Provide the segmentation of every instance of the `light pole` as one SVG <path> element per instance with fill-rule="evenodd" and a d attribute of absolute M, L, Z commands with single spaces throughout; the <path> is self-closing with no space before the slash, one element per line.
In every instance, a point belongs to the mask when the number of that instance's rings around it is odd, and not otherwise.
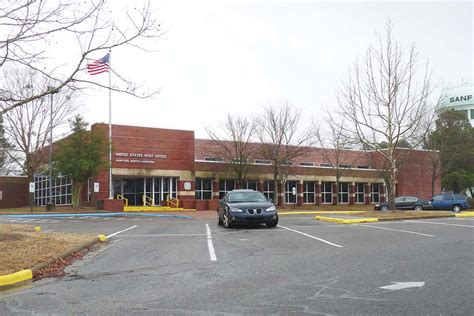
<path fill-rule="evenodd" d="M 50 126 L 49 131 L 50 129 L 49 159 L 49 209 L 52 210 L 53 208 L 52 184 L 52 173 L 53 175 L 52 168 L 52 146 L 53 142 L 52 138 L 53 122 L 53 94 L 57 93 L 59 91 L 53 91 L 53 87 L 48 87 L 48 91 L 50 91 Z"/>

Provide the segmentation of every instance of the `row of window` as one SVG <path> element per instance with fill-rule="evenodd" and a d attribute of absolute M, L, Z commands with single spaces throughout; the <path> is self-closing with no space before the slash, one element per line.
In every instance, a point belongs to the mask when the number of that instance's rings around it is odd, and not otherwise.
<path fill-rule="evenodd" d="M 35 184 L 34 201 L 35 205 L 40 206 L 45 205 L 51 203 L 58 205 L 70 205 L 72 202 L 72 181 L 66 177 L 62 177 L 54 179 L 53 178 L 51 190 L 49 188 L 49 176 L 41 174 L 35 174 L 34 179 Z"/>
<path fill-rule="evenodd" d="M 334 182 L 321 182 L 321 192 L 322 204 L 333 204 L 333 195 L 337 195 L 339 203 L 349 203 L 349 183 L 345 182 L 340 182 L 338 192 L 334 194 L 333 189 Z M 365 193 L 370 193 L 370 198 L 372 203 L 376 203 L 380 202 L 380 183 L 370 183 L 369 192 L 366 192 L 366 183 L 355 183 L 355 203 L 365 203 Z M 213 179 L 207 178 L 196 178 L 195 193 L 196 199 L 203 200 L 212 199 L 213 192 L 212 187 L 212 183 Z M 315 191 L 316 185 L 316 181 L 303 181 L 303 203 L 308 204 L 314 204 L 316 195 Z M 292 191 L 297 188 L 298 181 L 287 181 L 285 185 L 284 198 L 286 204 L 292 204 L 296 203 L 296 196 Z M 231 179 L 221 179 L 219 182 L 219 199 L 223 198 L 226 193 L 236 188 L 236 181 Z M 263 189 L 262 193 L 269 199 L 274 199 L 274 184 L 273 180 L 265 180 L 263 183 Z M 257 180 L 247 180 L 241 188 L 257 190 Z"/>
<path fill-rule="evenodd" d="M 474 109 L 469 109 L 471 110 L 458 110 L 461 112 L 469 119 L 469 111 L 470 113 L 470 119 L 473 120 L 474 120 Z"/>
<path fill-rule="evenodd" d="M 367 169 L 371 168 L 367 165 L 363 165 L 353 166 L 349 164 L 339 164 L 339 168 L 350 168 Z M 220 157 L 215 157 L 205 156 L 203 161 L 214 162 L 224 162 L 224 159 Z M 255 159 L 253 164 L 262 165 L 272 165 L 272 161 L 270 160 Z M 318 166 L 318 165 L 312 162 L 301 162 L 300 161 L 299 166 L 306 167 L 313 167 Z M 333 167 L 333 164 L 329 163 L 319 163 L 319 167 Z M 294 163 L 290 161 L 285 164 L 293 167 Z"/>

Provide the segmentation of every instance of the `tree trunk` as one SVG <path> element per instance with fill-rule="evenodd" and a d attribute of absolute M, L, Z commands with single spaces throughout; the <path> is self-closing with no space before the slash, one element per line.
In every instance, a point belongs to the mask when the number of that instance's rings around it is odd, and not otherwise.
<path fill-rule="evenodd" d="M 82 182 L 74 181 L 73 182 L 72 201 L 72 206 L 74 207 L 78 207 L 80 202 L 80 197 L 81 189 L 83 184 Z"/>
<path fill-rule="evenodd" d="M 279 201 L 278 192 L 278 174 L 276 174 L 274 173 L 273 181 L 274 183 L 274 202 L 275 206 L 277 206 Z"/>
<path fill-rule="evenodd" d="M 395 210 L 395 205 L 396 187 L 396 176 L 397 178 L 396 171 L 396 166 L 395 168 L 393 161 L 392 164 L 390 172 L 389 182 L 387 185 L 389 208 L 391 210 Z"/>

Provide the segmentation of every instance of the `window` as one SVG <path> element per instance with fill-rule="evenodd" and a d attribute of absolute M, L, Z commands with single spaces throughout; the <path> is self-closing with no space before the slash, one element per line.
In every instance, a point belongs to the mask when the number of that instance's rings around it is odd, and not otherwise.
<path fill-rule="evenodd" d="M 273 163 L 271 162 L 273 161 L 269 160 L 256 159 L 255 161 L 255 165 L 256 164 L 271 165 Z"/>
<path fill-rule="evenodd" d="M 471 109 L 470 112 L 470 116 L 471 120 L 474 120 L 474 109 Z"/>
<path fill-rule="evenodd" d="M 212 198 L 212 179 L 200 178 L 196 178 L 195 185 L 195 195 L 196 199 L 201 200 L 208 200 Z"/>
<path fill-rule="evenodd" d="M 356 183 L 356 190 L 355 195 L 356 201 L 354 202 L 359 203 L 365 203 L 365 183 Z"/>
<path fill-rule="evenodd" d="M 303 166 L 307 166 L 311 167 L 314 166 L 314 163 L 310 162 L 302 162 L 298 165 Z"/>
<path fill-rule="evenodd" d="M 293 162 L 290 161 L 286 161 L 282 163 L 282 165 L 289 166 L 293 166 Z"/>
<path fill-rule="evenodd" d="M 339 203 L 349 203 L 349 184 L 345 182 L 340 182 L 339 185 L 339 193 L 338 197 L 339 199 Z"/>
<path fill-rule="evenodd" d="M 219 180 L 219 199 L 222 199 L 225 195 L 227 192 L 232 191 L 235 187 L 235 180 L 230 180 L 224 179 L 226 180 Z"/>
<path fill-rule="evenodd" d="M 303 184 L 303 203 L 306 204 L 314 204 L 315 202 L 315 182 L 313 181 L 304 181 Z"/>
<path fill-rule="evenodd" d="M 205 156 L 204 159 L 205 161 L 218 162 L 223 162 L 224 160 L 223 158 L 219 157 L 215 157 Z"/>
<path fill-rule="evenodd" d="M 293 188 L 297 188 L 297 181 L 287 181 L 285 185 L 285 203 L 288 204 L 295 204 L 296 202 L 296 195 L 293 195 Z"/>
<path fill-rule="evenodd" d="M 274 184 L 273 180 L 265 180 L 263 186 L 263 192 L 265 196 L 269 199 L 274 200 Z"/>
<path fill-rule="evenodd" d="M 247 180 L 244 184 L 242 188 L 243 189 L 251 189 L 257 191 L 257 180 Z"/>
<path fill-rule="evenodd" d="M 177 197 L 177 183 L 178 177 L 158 177 L 154 179 L 154 185 L 153 190 L 151 187 L 151 183 L 148 182 L 150 178 L 146 178 L 146 186 L 147 188 L 146 193 L 148 193 L 152 190 L 154 191 L 154 205 L 161 205 L 161 201 L 166 201 L 168 197 L 175 198 Z"/>
<path fill-rule="evenodd" d="M 339 168 L 345 168 L 348 169 L 353 167 L 349 164 L 339 164 Z"/>
<path fill-rule="evenodd" d="M 379 203 L 380 201 L 380 184 L 378 183 L 372 183 L 371 186 L 371 202 L 374 203 Z"/>
<path fill-rule="evenodd" d="M 468 119 L 469 119 L 468 110 L 459 110 L 459 112 L 463 113 L 464 116 Z"/>
<path fill-rule="evenodd" d="M 369 166 L 367 165 L 360 165 L 358 166 L 357 167 L 357 168 L 362 169 L 369 169 Z"/>
<path fill-rule="evenodd" d="M 72 204 L 72 180 L 70 180 L 66 177 L 62 176 L 56 178 L 52 180 L 51 195 L 51 202 L 57 205 L 68 205 Z M 49 176 L 42 174 L 37 174 L 34 176 L 35 188 L 34 199 L 35 205 L 39 206 L 48 204 L 50 201 Z"/>
<path fill-rule="evenodd" d="M 322 182 L 321 188 L 322 202 L 324 204 L 332 204 L 332 183 L 330 182 Z"/>
<path fill-rule="evenodd" d="M 319 166 L 322 167 L 332 167 L 332 164 L 330 163 L 320 163 Z"/>

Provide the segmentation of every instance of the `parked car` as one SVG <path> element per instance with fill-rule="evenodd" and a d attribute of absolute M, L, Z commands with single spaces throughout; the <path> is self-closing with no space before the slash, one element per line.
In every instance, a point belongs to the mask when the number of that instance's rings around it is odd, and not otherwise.
<path fill-rule="evenodd" d="M 420 211 L 426 209 L 432 209 L 430 202 L 427 200 L 421 199 L 417 197 L 413 196 L 401 196 L 395 198 L 395 208 L 402 210 L 415 210 Z M 377 210 L 385 211 L 389 210 L 389 202 L 383 202 L 375 205 L 373 209 Z"/>
<path fill-rule="evenodd" d="M 466 209 L 470 208 L 466 195 L 461 194 L 445 193 L 443 194 L 434 195 L 430 201 L 433 209 L 438 210 L 451 210 L 454 212 L 459 212 Z"/>
<path fill-rule="evenodd" d="M 219 202 L 219 207 L 217 212 L 218 220 L 218 225 L 222 225 L 226 228 L 229 228 L 235 224 L 240 223 L 265 223 L 267 227 L 276 227 L 278 223 L 278 214 L 275 205 L 260 192 L 252 190 L 247 190 L 239 189 L 228 192 Z"/>

